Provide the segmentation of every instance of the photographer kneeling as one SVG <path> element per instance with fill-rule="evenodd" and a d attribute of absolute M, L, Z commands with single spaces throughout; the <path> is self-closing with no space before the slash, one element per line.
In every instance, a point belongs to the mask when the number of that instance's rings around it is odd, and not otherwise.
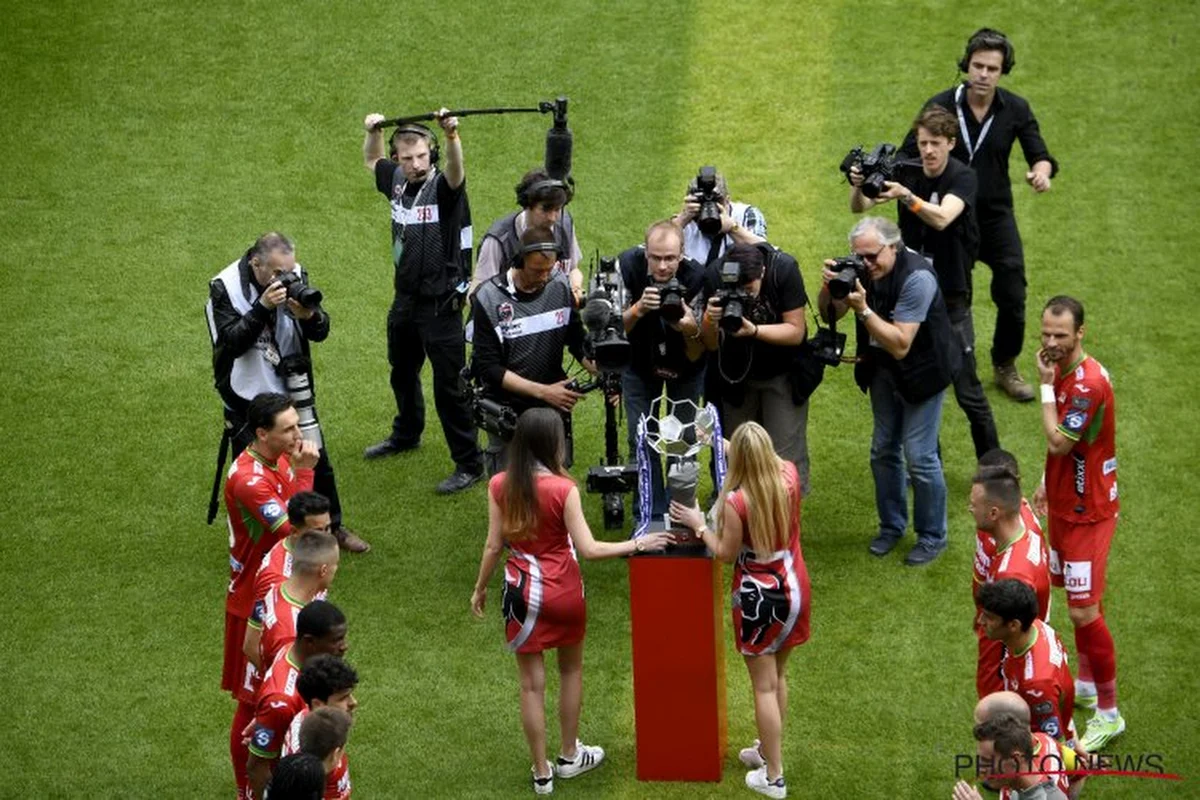
<path fill-rule="evenodd" d="M 621 377 L 627 418 L 630 458 L 635 458 L 638 422 L 643 414 L 658 417 L 659 399 L 665 389 L 668 399 L 698 401 L 702 390 L 705 347 L 700 338 L 700 327 L 690 304 L 703 288 L 704 272 L 699 264 L 683 257 L 683 232 L 672 220 L 654 223 L 647 231 L 644 244 L 624 251 L 619 257 L 621 277 L 631 302 L 623 314 L 624 327 L 632 352 L 631 364 Z M 661 460 L 657 452 L 651 452 L 651 515 L 660 519 L 668 512 L 668 502 L 663 481 Z M 677 410 L 676 417 L 685 424 L 694 420 L 694 408 L 684 405 Z"/>
<path fill-rule="evenodd" d="M 564 347 L 591 372 L 595 368 L 583 356 L 584 332 L 568 280 L 554 268 L 562 256 L 553 231 L 547 225 L 528 228 L 521 236 L 521 259 L 514 265 L 481 284 L 472 301 L 474 332 L 471 372 L 488 399 L 512 410 L 512 419 L 528 408 L 542 406 L 556 409 L 563 415 L 567 441 L 566 466 L 572 464 L 571 410 L 582 395 L 567 386 L 569 382 L 562 365 Z M 506 441 L 513 433 L 487 430 L 488 442 L 484 455 L 489 476 L 504 470 Z"/>
<path fill-rule="evenodd" d="M 796 259 L 767 243 L 733 245 L 721 261 L 706 268 L 704 294 L 706 302 L 700 333 L 707 349 L 716 353 L 709 358 L 708 370 L 714 370 L 723 404 L 723 421 L 729 436 L 742 422 L 756 421 L 766 429 L 774 443 L 778 455 L 796 465 L 803 494 L 810 490 L 806 433 L 809 394 L 816 385 L 798 380 L 801 360 L 809 358 L 802 350 L 806 335 L 804 312 L 808 299 Z"/>
<path fill-rule="evenodd" d="M 839 277 L 827 268 L 836 263 L 828 260 L 818 305 L 825 320 L 839 318 L 852 308 L 857 318 L 855 379 L 861 389 L 869 393 L 874 419 L 871 460 L 880 530 L 868 549 L 880 557 L 894 549 L 907 528 L 907 484 L 913 486 L 913 521 L 918 541 L 904 560 L 909 566 L 925 565 L 940 555 L 947 545 L 946 483 L 937 444 L 944 395 L 960 365 L 960 351 L 953 346 L 953 331 L 936 276 L 926 259 L 903 245 L 898 225 L 880 217 L 865 217 L 850 231 L 850 248 L 864 265 L 866 287 L 860 277 L 842 300 L 832 299 L 828 281 Z"/>
<path fill-rule="evenodd" d="M 210 283 L 206 311 L 212 343 L 215 386 L 225 405 L 226 431 L 236 457 L 255 437 L 255 431 L 247 423 L 247 411 L 253 398 L 266 392 L 290 395 L 301 416 L 301 431 L 320 448 L 313 489 L 329 499 L 333 532 L 343 549 L 364 553 L 370 545 L 342 524 L 342 514 L 334 474 L 316 417 L 309 341 L 323 342 L 330 333 L 330 317 L 320 306 L 322 294 L 308 286 L 306 273 L 295 259 L 293 243 L 280 233 L 270 232 L 263 234 L 243 256 L 223 269 Z"/>

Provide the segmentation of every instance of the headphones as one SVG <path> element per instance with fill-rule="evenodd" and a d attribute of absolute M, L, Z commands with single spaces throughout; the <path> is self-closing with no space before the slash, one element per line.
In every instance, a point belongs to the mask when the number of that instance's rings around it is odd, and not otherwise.
<path fill-rule="evenodd" d="M 533 203 L 533 197 L 544 191 L 552 189 L 562 189 L 566 195 L 565 204 L 570 202 L 573 196 L 573 187 L 565 181 L 549 178 L 538 180 L 527 186 L 516 185 L 516 201 L 521 208 L 529 208 Z"/>
<path fill-rule="evenodd" d="M 551 252 L 555 254 L 556 260 L 561 259 L 562 255 L 561 249 L 556 241 L 540 241 L 538 242 L 533 242 L 523 246 L 514 256 L 512 260 L 511 267 L 518 269 L 522 269 L 524 265 L 524 257 L 530 254 L 540 252 Z"/>
<path fill-rule="evenodd" d="M 1000 31 L 984 27 L 973 33 L 969 39 L 963 56 L 958 63 L 959 71 L 963 73 L 968 72 L 969 61 L 974 52 L 981 50 L 999 50 L 1003 52 L 1002 71 L 1003 76 L 1009 74 L 1015 65 L 1015 56 L 1013 46 L 1007 37 Z"/>
<path fill-rule="evenodd" d="M 425 139 L 430 149 L 430 166 L 437 166 L 440 155 L 440 149 L 436 135 L 429 127 L 418 123 L 409 123 L 396 128 L 389 140 L 389 157 L 394 160 L 397 156 L 396 139 L 402 135 L 416 135 Z"/>

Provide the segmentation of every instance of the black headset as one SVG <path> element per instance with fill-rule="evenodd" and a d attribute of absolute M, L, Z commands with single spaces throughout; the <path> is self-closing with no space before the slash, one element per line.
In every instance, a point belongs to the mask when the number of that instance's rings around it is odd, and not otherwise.
<path fill-rule="evenodd" d="M 1007 37 L 1000 31 L 984 27 L 972 34 L 967 43 L 964 54 L 958 63 L 959 71 L 963 73 L 968 72 L 970 58 L 977 50 L 999 50 L 1003 52 L 1002 71 L 1003 76 L 1009 74 L 1015 65 L 1015 56 L 1013 46 Z"/>
<path fill-rule="evenodd" d="M 440 147 L 436 136 L 430 128 L 418 123 L 408 123 L 397 128 L 389 140 L 389 155 L 392 159 L 396 159 L 397 149 L 395 144 L 397 137 L 404 135 L 418 135 L 427 141 L 430 151 L 430 166 L 437 166 L 440 155 Z"/>
<path fill-rule="evenodd" d="M 556 260 L 561 259 L 562 252 L 557 241 L 538 241 L 524 245 L 514 256 L 511 263 L 512 268 L 522 269 L 524 265 L 524 259 L 527 255 L 538 252 L 553 252 L 556 256 Z"/>
<path fill-rule="evenodd" d="M 551 189 L 562 189 L 566 195 L 565 204 L 570 202 L 573 196 L 573 187 L 565 181 L 549 178 L 535 181 L 526 187 L 519 184 L 515 187 L 516 193 L 516 201 L 521 208 L 528 208 L 533 202 L 533 197 L 539 193 Z"/>

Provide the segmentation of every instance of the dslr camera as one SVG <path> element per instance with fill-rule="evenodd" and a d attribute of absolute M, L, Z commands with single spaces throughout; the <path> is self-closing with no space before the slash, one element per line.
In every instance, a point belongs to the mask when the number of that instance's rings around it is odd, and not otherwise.
<path fill-rule="evenodd" d="M 714 295 L 722 309 L 722 315 L 719 321 L 719 327 L 728 334 L 732 335 L 741 329 L 746 310 L 754 299 L 743 286 L 742 275 L 742 266 L 739 262 L 723 261 L 720 268 L 720 287 Z"/>
<path fill-rule="evenodd" d="M 696 219 L 697 224 L 701 232 L 706 236 L 711 237 L 717 235 L 722 227 L 721 216 L 724 206 L 724 199 L 717 190 L 717 177 L 715 167 L 709 166 L 700 167 L 698 174 L 689 187 L 688 193 L 700 203 L 700 207 Z"/>
<path fill-rule="evenodd" d="M 320 290 L 306 285 L 298 274 L 294 272 L 286 272 L 279 276 L 278 281 L 286 290 L 288 298 L 294 300 L 303 307 L 309 309 L 317 309 L 323 300 L 323 294 Z"/>
<path fill-rule="evenodd" d="M 877 146 L 867 154 L 861 145 L 853 148 L 841 162 L 839 169 L 849 178 L 851 167 L 858 167 L 864 179 L 860 189 L 864 196 L 871 199 L 877 198 L 884 190 L 884 181 L 893 181 L 898 168 L 922 165 L 920 161 L 898 157 L 896 145 L 884 143 Z"/>
<path fill-rule="evenodd" d="M 854 290 L 856 281 L 861 282 L 865 288 L 869 280 L 869 272 L 861 256 L 853 255 L 834 259 L 834 265 L 829 269 L 836 273 L 835 277 L 830 279 L 828 283 L 829 294 L 833 299 L 844 300 L 850 292 Z"/>
<path fill-rule="evenodd" d="M 660 306 L 658 310 L 663 319 L 669 322 L 678 322 L 684 315 L 684 288 L 677 278 L 673 277 L 666 282 L 653 284 L 658 291 L 660 300 Z"/>

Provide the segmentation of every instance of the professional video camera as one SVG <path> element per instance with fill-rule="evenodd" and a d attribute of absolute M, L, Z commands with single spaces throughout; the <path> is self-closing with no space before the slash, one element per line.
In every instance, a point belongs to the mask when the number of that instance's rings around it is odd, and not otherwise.
<path fill-rule="evenodd" d="M 717 190 L 717 179 L 715 167 L 709 166 L 700 167 L 698 175 L 692 182 L 688 190 L 689 195 L 694 196 L 700 204 L 696 220 L 698 226 L 703 235 L 711 237 L 717 235 L 722 227 L 721 216 L 724 204 L 724 199 Z"/>
<path fill-rule="evenodd" d="M 862 146 L 854 147 L 842 161 L 839 168 L 848 178 L 852 167 L 857 166 L 863 177 L 863 181 L 860 187 L 862 193 L 866 198 L 875 199 L 884 191 L 884 181 L 893 181 L 897 169 L 901 167 L 922 166 L 919 160 L 902 158 L 897 155 L 897 149 L 895 145 L 885 143 L 878 145 L 866 155 Z"/>
<path fill-rule="evenodd" d="M 471 407 L 473 420 L 476 426 L 506 442 L 511 440 L 514 434 L 518 416 L 513 408 L 485 395 L 482 387 L 475 379 L 469 363 L 459 374 Z"/>
<path fill-rule="evenodd" d="M 833 299 L 842 300 L 855 288 L 856 281 L 866 286 L 869 279 L 869 273 L 866 265 L 861 256 L 856 254 L 834 259 L 834 265 L 829 269 L 837 274 L 828 281 L 829 294 Z"/>
<path fill-rule="evenodd" d="M 746 310 L 754 299 L 743 286 L 742 273 L 742 265 L 738 262 L 725 260 L 720 267 L 720 287 L 714 295 L 719 305 L 723 310 L 719 323 L 720 328 L 731 335 L 741 329 Z"/>
<path fill-rule="evenodd" d="M 284 272 L 277 280 L 286 290 L 288 298 L 294 300 L 306 309 L 316 309 L 324 299 L 321 291 L 305 284 L 299 275 L 294 272 Z"/>
<path fill-rule="evenodd" d="M 581 315 L 586 332 L 584 350 L 587 357 L 594 361 L 601 373 L 612 372 L 618 373 L 628 367 L 632 357 L 631 347 L 625 335 L 622 315 L 626 304 L 626 295 L 615 258 L 600 258 L 598 269 L 592 280 Z"/>

